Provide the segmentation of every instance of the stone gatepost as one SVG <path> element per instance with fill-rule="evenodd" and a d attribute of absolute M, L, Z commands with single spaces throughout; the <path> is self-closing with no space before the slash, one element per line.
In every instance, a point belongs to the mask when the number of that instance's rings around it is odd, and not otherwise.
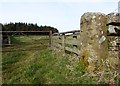
<path fill-rule="evenodd" d="M 105 59 L 107 58 L 108 50 L 107 41 L 108 43 L 107 38 L 107 28 L 106 23 L 107 25 L 107 20 L 106 15 L 101 13 L 97 13 L 87 12 L 88 13 L 84 13 L 81 17 L 80 24 L 80 44 L 81 42 L 80 46 L 81 50 L 80 48 L 80 57 L 81 61 L 84 65 L 86 69 L 90 72 L 93 72 L 95 70 L 101 70 L 103 64 L 102 63 L 104 60 Z"/>
<path fill-rule="evenodd" d="M 120 61 L 119 57 L 120 59 L 119 52 L 119 48 L 118 50 L 119 46 L 119 45 L 116 44 L 119 43 L 120 43 L 120 36 L 114 35 L 115 33 L 116 35 L 116 32 L 114 28 L 118 28 L 120 31 L 120 25 L 119 27 L 117 26 L 109 25 L 108 28 L 108 59 L 111 71 L 112 70 L 119 70 L 120 68 Z M 107 15 L 107 21 L 108 23 L 115 22 L 120 22 L 120 13 L 111 13 Z"/>

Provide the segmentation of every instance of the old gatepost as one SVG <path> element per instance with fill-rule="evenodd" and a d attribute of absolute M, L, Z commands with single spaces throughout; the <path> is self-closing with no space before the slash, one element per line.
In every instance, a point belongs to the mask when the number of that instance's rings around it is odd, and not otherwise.
<path fill-rule="evenodd" d="M 111 13 L 107 15 L 107 19 L 108 25 L 107 23 L 108 29 L 108 34 L 107 32 L 108 36 L 108 59 L 110 67 L 110 69 L 115 71 L 116 69 L 116 71 L 119 70 L 120 66 L 120 47 L 119 49 L 120 46 L 120 13 Z M 119 31 L 117 31 L 118 29 Z"/>
<path fill-rule="evenodd" d="M 94 13 L 89 12 L 85 13 L 81 16 L 80 25 L 81 30 L 80 35 L 80 42 L 81 40 L 80 48 L 81 46 L 80 53 L 80 57 L 84 65 L 90 73 L 91 72 L 95 70 L 96 68 L 96 70 L 100 70 L 105 66 L 102 66 L 102 60 L 103 62 L 107 57 L 108 51 L 107 44 L 108 46 L 107 41 L 107 29 L 106 25 L 107 21 L 106 15 L 102 13 Z M 99 65 L 100 63 L 101 65 Z"/>
<path fill-rule="evenodd" d="M 82 61 L 85 67 L 88 71 L 88 72 L 99 71 L 104 71 L 108 70 L 113 71 L 119 71 L 120 65 L 120 32 L 120 13 L 111 13 L 107 15 L 106 15 L 102 13 L 94 13 L 88 12 L 83 14 L 80 21 L 81 21 L 80 26 L 81 30 L 80 34 L 80 38 L 81 44 L 80 43 L 81 50 L 80 48 L 80 53 L 81 63 Z"/>

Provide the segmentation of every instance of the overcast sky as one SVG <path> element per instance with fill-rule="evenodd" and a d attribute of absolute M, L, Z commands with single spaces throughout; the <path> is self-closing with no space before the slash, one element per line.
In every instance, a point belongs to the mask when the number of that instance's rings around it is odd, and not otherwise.
<path fill-rule="evenodd" d="M 51 26 L 56 28 L 61 32 L 75 30 L 79 30 L 80 28 L 80 19 L 81 15 L 82 15 L 86 12 L 99 12 L 107 14 L 113 12 L 117 12 L 118 10 L 117 11 L 118 5 L 118 1 L 120 0 L 1 0 L 0 3 L 0 22 L 4 24 L 4 23 L 15 22 L 19 22 L 36 23 L 40 26 L 43 25 Z"/>

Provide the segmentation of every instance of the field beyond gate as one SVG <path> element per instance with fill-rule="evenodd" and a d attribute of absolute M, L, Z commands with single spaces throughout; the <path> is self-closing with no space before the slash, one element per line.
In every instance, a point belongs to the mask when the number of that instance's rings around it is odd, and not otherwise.
<path fill-rule="evenodd" d="M 45 48 L 49 46 L 49 37 L 45 36 L 13 36 L 15 37 L 11 37 L 11 42 L 13 43 L 9 46 L 8 44 L 7 48 L 5 44 L 5 48 L 3 44 L 3 48 L 2 51 L 5 52 L 10 52 L 18 50 L 25 51 L 35 50 L 39 50 Z"/>
<path fill-rule="evenodd" d="M 83 84 L 84 83 L 90 83 L 90 80 L 84 77 L 85 78 L 81 78 L 81 76 L 85 73 L 80 65 L 79 60 L 75 59 L 77 58 L 73 58 L 69 55 L 63 56 L 63 53 L 60 52 L 57 54 L 52 50 L 48 47 L 48 40 L 44 40 L 47 38 L 45 36 L 39 37 L 33 36 L 25 37 L 27 36 L 22 36 L 20 37 L 16 37 L 12 38 L 13 43 L 14 45 L 6 47 L 3 47 L 2 58 L 2 80 L 3 84 L 34 84 L 45 83 L 50 84 L 48 83 L 55 84 L 62 84 L 75 83 L 73 84 L 79 83 Z M 36 43 L 36 44 L 34 43 L 35 41 Z"/>

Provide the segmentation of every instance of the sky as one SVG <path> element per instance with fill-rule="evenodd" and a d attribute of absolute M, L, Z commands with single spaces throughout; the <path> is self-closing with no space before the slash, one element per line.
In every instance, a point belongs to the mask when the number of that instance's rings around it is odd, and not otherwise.
<path fill-rule="evenodd" d="M 118 10 L 117 11 L 118 5 L 118 1 L 120 0 L 0 0 L 0 22 L 3 24 L 13 22 L 13 23 L 18 22 L 33 23 L 33 24 L 37 23 L 38 27 L 39 26 L 43 25 L 42 26 L 46 25 L 47 26 L 51 26 L 56 28 L 61 32 L 69 31 L 74 30 L 79 30 L 80 28 L 80 18 L 84 13 L 89 12 L 100 12 L 106 14 L 108 14 L 112 12 L 117 12 Z"/>

